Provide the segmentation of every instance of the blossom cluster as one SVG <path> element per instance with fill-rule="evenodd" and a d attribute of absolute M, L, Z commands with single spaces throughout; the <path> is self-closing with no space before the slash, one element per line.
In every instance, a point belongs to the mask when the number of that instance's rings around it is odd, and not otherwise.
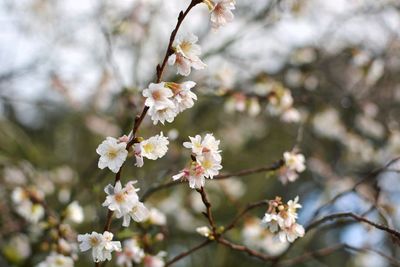
<path fill-rule="evenodd" d="M 107 167 L 113 172 L 116 173 L 118 172 L 128 156 L 127 144 L 132 137 L 127 136 L 123 136 L 118 139 L 111 137 L 107 137 L 99 146 L 96 151 L 100 156 L 98 166 L 101 170 Z M 144 163 L 144 158 L 155 160 L 164 156 L 167 152 L 169 143 L 168 138 L 164 136 L 162 132 L 158 135 L 156 135 L 144 140 L 141 137 L 141 141 L 134 144 L 133 148 L 136 161 L 135 166 L 142 167 Z"/>
<path fill-rule="evenodd" d="M 299 173 L 303 172 L 306 168 L 305 163 L 305 158 L 303 154 L 297 153 L 293 151 L 289 152 L 284 152 L 283 156 L 284 160 L 284 166 L 281 167 L 279 171 L 279 178 L 282 183 L 285 184 L 289 182 L 294 182 L 299 177 Z"/>
<path fill-rule="evenodd" d="M 289 200 L 285 205 L 280 197 L 277 197 L 269 202 L 269 207 L 262 220 L 262 224 L 273 233 L 277 234 L 278 237 L 281 242 L 292 242 L 299 237 L 303 237 L 305 233 L 304 227 L 296 222 L 298 217 L 297 210 L 302 206 L 298 203 L 299 199 L 297 196 L 294 200 Z"/>
<path fill-rule="evenodd" d="M 190 108 L 194 105 L 194 101 L 197 100 L 197 96 L 190 90 L 197 84 L 191 81 L 187 81 L 180 84 L 171 82 L 151 83 L 147 89 L 143 90 L 142 94 L 146 98 L 145 105 L 149 108 L 148 112 L 154 124 L 160 122 L 164 124 L 166 120 L 167 122 L 171 123 L 175 118 L 178 114 L 186 109 Z"/>
<path fill-rule="evenodd" d="M 77 239 L 80 244 L 79 246 L 82 252 L 92 249 L 92 255 L 94 262 L 99 262 L 109 260 L 111 260 L 111 253 L 114 251 L 121 251 L 121 243 L 118 241 L 112 241 L 113 237 L 113 234 L 107 231 L 102 234 L 96 232 L 92 232 L 91 234 L 78 235 Z"/>
<path fill-rule="evenodd" d="M 205 178 L 211 179 L 215 176 L 219 174 L 219 170 L 223 168 L 221 164 L 222 158 L 220 154 L 219 145 L 220 141 L 215 139 L 215 137 L 211 134 L 206 134 L 203 139 L 199 134 L 194 137 L 189 137 L 190 142 L 184 142 L 183 144 L 185 148 L 191 149 L 192 155 L 192 161 L 189 167 L 184 169 L 179 174 L 172 176 L 173 180 L 183 179 L 188 181 L 190 188 L 200 188 L 204 186 L 205 182 Z"/>
<path fill-rule="evenodd" d="M 123 218 L 123 226 L 128 227 L 132 218 L 135 222 L 140 222 L 146 219 L 149 215 L 149 211 L 140 200 L 136 192 L 140 190 L 134 187 L 135 181 L 131 181 L 126 184 L 125 187 L 122 187 L 121 182 L 117 180 L 115 186 L 109 185 L 105 187 L 104 191 L 106 192 L 107 196 L 105 200 L 102 205 L 106 207 L 110 210 L 114 212 L 117 218 Z"/>
<path fill-rule="evenodd" d="M 132 133 L 128 136 L 123 136 L 118 139 L 109 136 L 99 146 L 96 151 L 100 156 L 98 163 L 100 169 L 108 168 L 115 173 L 119 173 L 122 166 L 132 151 L 136 161 L 135 166 L 142 167 L 144 163 L 144 158 L 155 160 L 164 156 L 168 149 L 169 140 L 161 133 L 146 140 L 135 137 Z M 145 99 L 146 110 L 154 124 L 172 122 L 179 113 L 193 106 L 198 97 L 190 90 L 197 84 L 191 81 L 181 83 L 167 82 L 151 83 L 142 93 Z M 134 181 L 128 182 L 123 188 L 121 182 L 117 179 L 114 186 L 110 184 L 103 189 L 107 195 L 103 205 L 113 212 L 117 218 L 123 218 L 122 226 L 129 226 L 131 218 L 138 223 L 148 219 L 151 224 L 162 225 L 166 223 L 165 215 L 153 208 L 149 211 L 139 199 Z M 218 140 L 211 134 L 207 134 L 203 140 L 199 135 L 194 138 L 190 137 L 191 142 L 185 142 L 184 146 L 192 150 L 193 161 L 190 168 L 175 176 L 174 180 L 184 177 L 188 179 L 190 187 L 197 188 L 204 186 L 205 177 L 212 179 L 222 167 Z M 200 60 L 201 48 L 197 43 L 198 39 L 194 34 L 188 34 L 176 37 L 168 51 L 168 64 L 176 66 L 178 75 L 189 76 L 192 68 L 197 70 L 204 69 L 207 65 Z M 79 235 L 80 248 L 83 252 L 92 248 L 93 258 L 95 262 L 110 260 L 112 251 L 122 251 L 120 241 L 112 241 L 113 234 L 106 231 L 102 234 L 96 233 Z M 135 240 L 126 240 L 124 244 L 124 250 L 118 254 L 117 264 L 130 267 L 133 263 L 142 263 L 146 266 L 158 267 L 164 266 L 163 255 L 159 254 L 154 256 L 148 255 L 138 246 Z M 204 3 L 210 8 L 212 28 L 218 28 L 233 20 L 232 11 L 235 7 L 235 2 L 231 0 L 206 0 Z"/>

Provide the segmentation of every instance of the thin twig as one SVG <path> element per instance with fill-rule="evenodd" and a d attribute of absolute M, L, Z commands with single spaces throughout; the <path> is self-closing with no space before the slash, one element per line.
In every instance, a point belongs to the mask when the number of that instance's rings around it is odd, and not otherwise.
<path fill-rule="evenodd" d="M 179 254 L 170 260 L 165 263 L 165 267 L 170 266 L 176 262 L 188 256 L 198 250 L 204 247 L 212 242 L 211 240 L 206 240 L 204 241 L 198 245 L 186 251 Z"/>
<path fill-rule="evenodd" d="M 195 190 L 200 193 L 202 200 L 206 208 L 206 212 L 203 212 L 203 215 L 207 218 L 212 229 L 213 234 L 215 235 L 216 233 L 216 226 L 212 213 L 211 208 L 211 204 L 208 199 L 207 195 L 203 187 L 200 188 Z"/>
<path fill-rule="evenodd" d="M 320 257 L 329 255 L 335 252 L 344 248 L 345 248 L 345 244 L 337 244 L 332 246 L 313 251 L 307 252 L 306 252 L 302 255 L 294 258 L 281 261 L 278 265 L 279 266 L 296 266 L 309 260 L 316 257 Z"/>
<path fill-rule="evenodd" d="M 239 251 L 246 253 L 251 256 L 255 257 L 263 261 L 270 261 L 274 259 L 274 257 L 267 255 L 242 245 L 235 244 L 221 237 L 217 239 L 217 242 L 234 250 Z"/>
<path fill-rule="evenodd" d="M 384 231 L 387 232 L 393 236 L 400 240 L 400 232 L 381 224 L 373 222 L 363 217 L 358 215 L 351 212 L 345 212 L 343 213 L 337 213 L 328 215 L 311 223 L 307 228 L 306 226 L 306 232 L 328 221 L 343 218 L 351 218 L 357 221 L 366 223 L 376 228 Z"/>

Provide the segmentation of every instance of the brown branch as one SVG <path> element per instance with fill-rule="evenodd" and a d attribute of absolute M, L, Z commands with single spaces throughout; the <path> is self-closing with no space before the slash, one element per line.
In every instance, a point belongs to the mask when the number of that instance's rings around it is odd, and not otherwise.
<path fill-rule="evenodd" d="M 176 262 L 188 256 L 198 250 L 204 247 L 212 242 L 211 240 L 206 240 L 204 241 L 198 245 L 186 251 L 179 254 L 170 260 L 165 263 L 165 267 L 170 266 Z"/>
<path fill-rule="evenodd" d="M 307 252 L 306 252 L 302 255 L 294 258 L 281 261 L 278 265 L 279 266 L 296 266 L 299 264 L 306 262 L 311 259 L 317 257 L 321 257 L 329 255 L 335 252 L 344 248 L 345 248 L 345 244 L 338 244 L 330 247 L 324 248 L 318 250 Z"/>
<path fill-rule="evenodd" d="M 242 245 L 235 244 L 221 237 L 216 240 L 216 241 L 221 244 L 232 249 L 233 250 L 240 251 L 246 253 L 251 256 L 255 257 L 263 261 L 271 261 L 275 258 L 274 257 L 267 255 Z"/>
<path fill-rule="evenodd" d="M 218 179 L 217 180 L 229 178 L 236 176 L 240 177 L 241 176 L 245 176 L 254 174 L 262 172 L 266 172 L 275 171 L 279 169 L 284 165 L 284 161 L 282 160 L 278 160 L 280 161 L 275 162 L 270 166 L 256 168 L 248 169 L 240 171 L 234 173 L 230 173 L 222 174 L 215 176 L 214 179 Z"/>
<path fill-rule="evenodd" d="M 212 229 L 213 234 L 215 237 L 216 233 L 216 226 L 212 213 L 211 208 L 211 204 L 208 199 L 207 195 L 203 187 L 200 188 L 195 190 L 200 193 L 202 200 L 206 208 L 206 212 L 203 212 L 203 215 L 207 218 Z"/>
<path fill-rule="evenodd" d="M 343 213 L 339 213 L 331 214 L 315 221 L 306 227 L 306 232 L 328 221 L 343 218 L 351 218 L 357 221 L 362 222 L 363 222 L 388 233 L 400 240 L 400 232 L 397 231 L 384 225 L 373 222 L 365 218 L 355 214 L 351 212 L 345 212 Z"/>
<path fill-rule="evenodd" d="M 284 163 L 282 159 L 273 163 L 269 166 L 248 169 L 235 172 L 231 173 L 225 173 L 214 176 L 214 180 L 218 180 L 225 179 L 233 177 L 238 177 L 250 175 L 265 172 L 275 171 L 282 167 Z M 141 201 L 145 200 L 153 194 L 157 192 L 177 185 L 182 184 L 182 182 L 180 181 L 172 181 L 166 183 L 157 185 L 153 187 L 150 187 L 142 196 Z"/>

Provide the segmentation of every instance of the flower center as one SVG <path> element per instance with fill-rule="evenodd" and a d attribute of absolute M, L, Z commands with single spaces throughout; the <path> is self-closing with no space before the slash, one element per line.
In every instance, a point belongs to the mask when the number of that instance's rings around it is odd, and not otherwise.
<path fill-rule="evenodd" d="M 152 96 L 154 100 L 160 100 L 161 99 L 161 95 L 160 91 L 154 91 L 153 93 L 152 91 Z"/>
<path fill-rule="evenodd" d="M 64 266 L 65 263 L 63 259 L 58 258 L 58 260 L 57 258 L 55 264 L 58 266 Z"/>
<path fill-rule="evenodd" d="M 119 203 L 121 203 L 125 201 L 125 194 L 123 193 L 119 193 L 115 194 L 115 198 L 114 196 L 116 202 Z"/>
<path fill-rule="evenodd" d="M 183 41 L 180 45 L 180 47 L 184 54 L 185 54 L 189 53 L 192 47 L 192 44 L 191 43 L 187 41 Z"/>
<path fill-rule="evenodd" d="M 154 145 L 150 143 L 146 143 L 148 144 L 143 145 L 143 149 L 146 153 L 150 153 L 154 151 Z"/>
<path fill-rule="evenodd" d="M 210 169 L 213 165 L 212 161 L 208 160 L 205 160 L 202 164 L 203 168 L 206 169 Z"/>
<path fill-rule="evenodd" d="M 90 237 L 89 242 L 92 247 L 94 247 L 98 245 L 99 243 L 99 241 L 97 237 Z"/>
<path fill-rule="evenodd" d="M 111 159 L 113 159 L 117 157 L 117 151 L 115 149 L 111 149 L 107 152 L 107 156 Z"/>

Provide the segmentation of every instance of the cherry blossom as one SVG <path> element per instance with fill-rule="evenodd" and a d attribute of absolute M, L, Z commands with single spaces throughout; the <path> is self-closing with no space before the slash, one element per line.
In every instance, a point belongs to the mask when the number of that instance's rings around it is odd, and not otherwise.
<path fill-rule="evenodd" d="M 282 201 L 280 197 L 277 197 L 273 200 L 269 202 L 269 207 L 262 220 L 261 224 L 271 231 L 271 232 L 276 234 L 281 242 L 292 242 L 299 237 L 303 237 L 305 232 L 303 226 L 302 226 L 296 222 L 298 217 L 297 210 L 302 206 L 298 203 L 299 199 L 298 196 L 293 200 L 289 200 L 286 205 Z"/>
<path fill-rule="evenodd" d="M 200 60 L 199 55 L 201 54 L 201 50 L 200 46 L 196 44 L 198 40 L 197 36 L 196 36 L 192 33 L 177 37 L 173 44 L 174 53 L 169 57 L 168 62 L 169 65 L 176 65 L 177 69 L 177 74 L 180 74 L 184 76 L 188 76 L 191 72 L 191 68 L 198 70 L 203 69 L 207 66 Z"/>
<path fill-rule="evenodd" d="M 235 1 L 233 0 L 207 0 L 204 2 L 207 2 L 210 9 L 211 15 L 211 19 L 210 17 L 212 27 L 213 29 L 217 29 L 222 26 L 223 26 L 232 21 L 233 21 L 234 17 L 233 13 L 232 12 L 235 8 Z"/>
<path fill-rule="evenodd" d="M 99 262 L 108 260 L 108 261 L 112 259 L 111 253 L 114 251 L 121 251 L 121 243 L 118 241 L 112 241 L 113 237 L 113 234 L 107 231 L 102 234 L 96 232 L 92 232 L 91 234 L 78 235 L 77 239 L 80 243 L 79 247 L 82 252 L 92 249 L 92 255 L 94 262 Z"/>
<path fill-rule="evenodd" d="M 145 256 L 144 249 L 140 248 L 136 240 L 134 239 L 128 239 L 123 242 L 123 247 L 122 251 L 117 253 L 117 265 L 131 267 L 133 266 L 132 262 L 136 263 L 137 264 L 141 263 L 143 259 Z"/>
<path fill-rule="evenodd" d="M 129 151 L 126 150 L 126 143 L 120 142 L 116 139 L 112 137 L 107 137 L 107 139 L 100 144 L 96 151 L 100 156 L 99 162 L 98 163 L 98 167 L 101 169 L 108 167 L 112 172 L 117 173 L 125 161 Z"/>

